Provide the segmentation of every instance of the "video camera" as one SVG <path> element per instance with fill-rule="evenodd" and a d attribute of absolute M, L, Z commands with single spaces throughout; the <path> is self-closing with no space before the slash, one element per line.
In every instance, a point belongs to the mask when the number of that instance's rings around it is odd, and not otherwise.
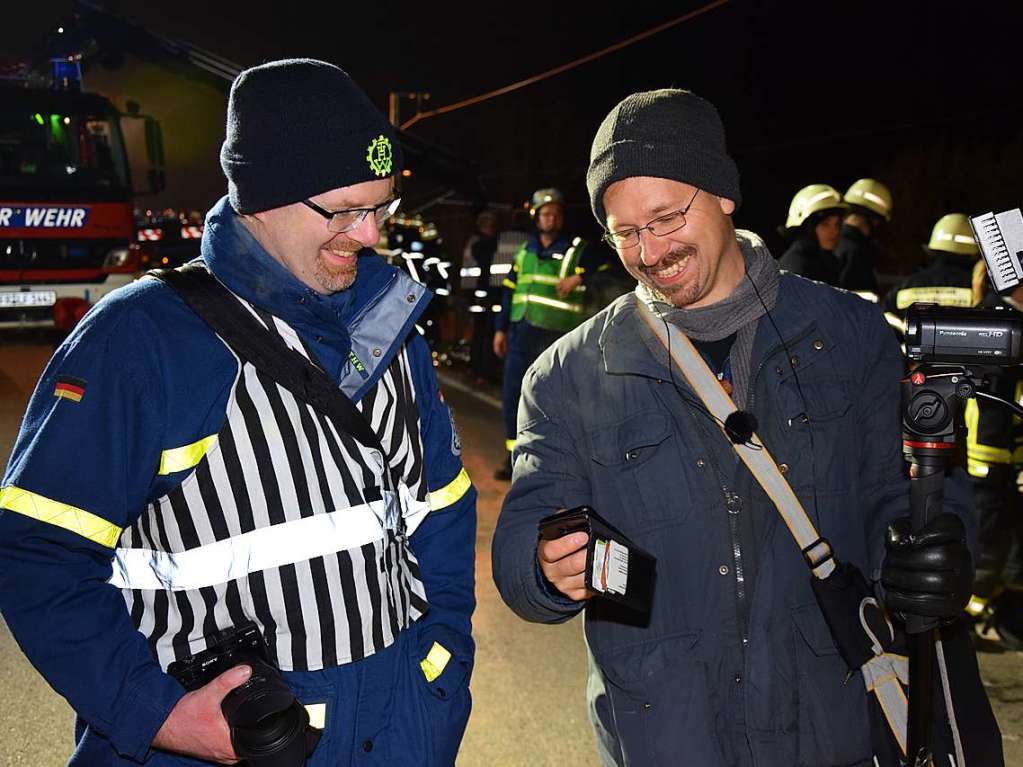
<path fill-rule="evenodd" d="M 1023 316 L 1000 307 L 968 309 L 927 304 L 915 304 L 906 312 L 906 356 L 917 362 L 948 364 L 1009 366 L 1023 363 Z M 1011 294 L 1023 281 L 1023 212 L 1018 208 L 997 214 L 990 212 L 971 217 L 970 221 L 992 285 L 1001 296 Z"/>

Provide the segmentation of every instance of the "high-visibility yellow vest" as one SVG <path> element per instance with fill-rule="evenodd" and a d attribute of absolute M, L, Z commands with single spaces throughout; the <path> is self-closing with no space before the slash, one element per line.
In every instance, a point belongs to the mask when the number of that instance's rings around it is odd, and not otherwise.
<path fill-rule="evenodd" d="M 579 285 L 563 298 L 558 296 L 556 286 L 560 280 L 578 273 L 580 255 L 586 246 L 582 238 L 576 238 L 567 252 L 559 258 L 557 253 L 553 258 L 541 259 L 536 251 L 524 244 L 515 255 L 515 281 L 508 286 L 514 288 L 510 318 L 513 323 L 525 318 L 532 325 L 545 329 L 565 332 L 580 324 L 586 315 L 584 304 L 585 286 Z"/>

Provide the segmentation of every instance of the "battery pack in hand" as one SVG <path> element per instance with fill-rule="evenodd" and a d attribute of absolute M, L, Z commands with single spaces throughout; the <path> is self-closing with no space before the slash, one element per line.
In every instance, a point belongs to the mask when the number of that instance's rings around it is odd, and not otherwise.
<path fill-rule="evenodd" d="M 588 537 L 585 577 L 586 586 L 600 596 L 623 604 L 639 612 L 650 612 L 656 574 L 656 558 L 640 548 L 588 506 L 580 506 L 547 516 L 538 523 L 540 539 L 554 540 L 575 532 L 586 532 Z"/>

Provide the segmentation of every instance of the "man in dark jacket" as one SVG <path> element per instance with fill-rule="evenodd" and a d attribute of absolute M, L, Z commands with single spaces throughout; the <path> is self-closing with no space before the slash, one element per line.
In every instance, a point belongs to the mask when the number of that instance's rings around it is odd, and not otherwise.
<path fill-rule="evenodd" d="M 858 567 L 870 580 L 889 583 L 902 555 L 885 551 L 886 528 L 909 512 L 908 482 L 902 469 L 899 392 L 901 355 L 876 306 L 848 293 L 780 272 L 759 236 L 733 228 L 731 216 L 740 203 L 739 181 L 715 107 L 687 91 L 664 90 L 631 95 L 611 111 L 594 138 L 587 179 L 593 211 L 639 287 L 552 345 L 531 369 L 523 388 L 512 482 L 493 541 L 493 574 L 504 601 L 526 620 L 557 624 L 585 611 L 586 638 L 592 655 L 591 712 L 605 765 L 691 764 L 705 766 L 873 765 L 866 688 L 849 680 L 811 588 L 808 568 L 786 525 L 679 373 L 665 364 L 664 349 L 637 315 L 640 303 L 687 334 L 738 406 L 756 414 L 759 437 L 839 558 Z M 630 611 L 589 591 L 585 578 L 588 536 L 582 531 L 538 543 L 537 521 L 554 510 L 589 505 L 657 561 L 652 607 L 646 614 Z M 956 575 L 928 572 L 900 578 L 902 596 L 933 589 L 935 614 L 956 616 L 969 596 L 967 537 L 959 518 L 948 513 L 941 521 L 959 532 L 934 545 L 910 544 L 940 569 L 955 563 Z"/>
<path fill-rule="evenodd" d="M 350 765 L 370 758 L 391 764 L 452 765 L 470 711 L 468 679 L 474 655 L 469 623 L 474 604 L 475 492 L 464 470 L 452 419 L 437 390 L 430 351 L 414 327 L 430 294 L 373 252 L 380 226 L 398 206 L 394 179 L 401 177 L 401 153 L 392 127 L 345 72 L 325 62 L 297 58 L 243 71 L 232 86 L 222 161 L 230 192 L 210 211 L 192 276 L 213 292 L 206 311 L 226 312 L 262 353 L 242 353 L 230 333 L 218 334 L 163 280 L 143 279 L 106 297 L 91 310 L 53 357 L 32 398 L 0 492 L 0 609 L 27 657 L 77 712 L 75 766 L 234 764 L 239 755 L 221 705 L 227 694 L 256 675 L 243 663 L 186 688 L 168 671 L 171 664 L 207 650 L 219 631 L 249 626 L 322 736 L 313 764 Z M 285 387 L 266 357 L 302 374 Z M 307 736 L 298 719 L 289 731 L 265 734 L 270 741 Z"/>

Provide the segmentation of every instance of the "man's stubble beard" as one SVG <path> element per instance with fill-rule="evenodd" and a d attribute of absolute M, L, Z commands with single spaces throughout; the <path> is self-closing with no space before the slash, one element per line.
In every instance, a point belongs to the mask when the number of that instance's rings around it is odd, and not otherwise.
<path fill-rule="evenodd" d="M 356 279 L 358 259 L 356 259 L 351 266 L 334 266 L 327 263 L 321 254 L 315 261 L 313 273 L 314 278 L 318 284 L 327 293 L 335 293 L 350 288 Z"/>
<path fill-rule="evenodd" d="M 678 308 L 685 308 L 700 298 L 700 284 L 697 273 L 687 274 L 687 281 L 679 285 L 670 287 L 666 290 L 658 285 L 655 279 L 647 273 L 653 269 L 639 265 L 638 270 L 644 279 L 643 280 L 655 298 Z M 667 254 L 657 265 L 658 269 L 674 264 L 686 256 L 690 256 L 691 262 L 687 267 L 696 271 L 698 264 L 692 258 L 697 256 L 697 248 L 690 246 L 680 246 Z"/>

